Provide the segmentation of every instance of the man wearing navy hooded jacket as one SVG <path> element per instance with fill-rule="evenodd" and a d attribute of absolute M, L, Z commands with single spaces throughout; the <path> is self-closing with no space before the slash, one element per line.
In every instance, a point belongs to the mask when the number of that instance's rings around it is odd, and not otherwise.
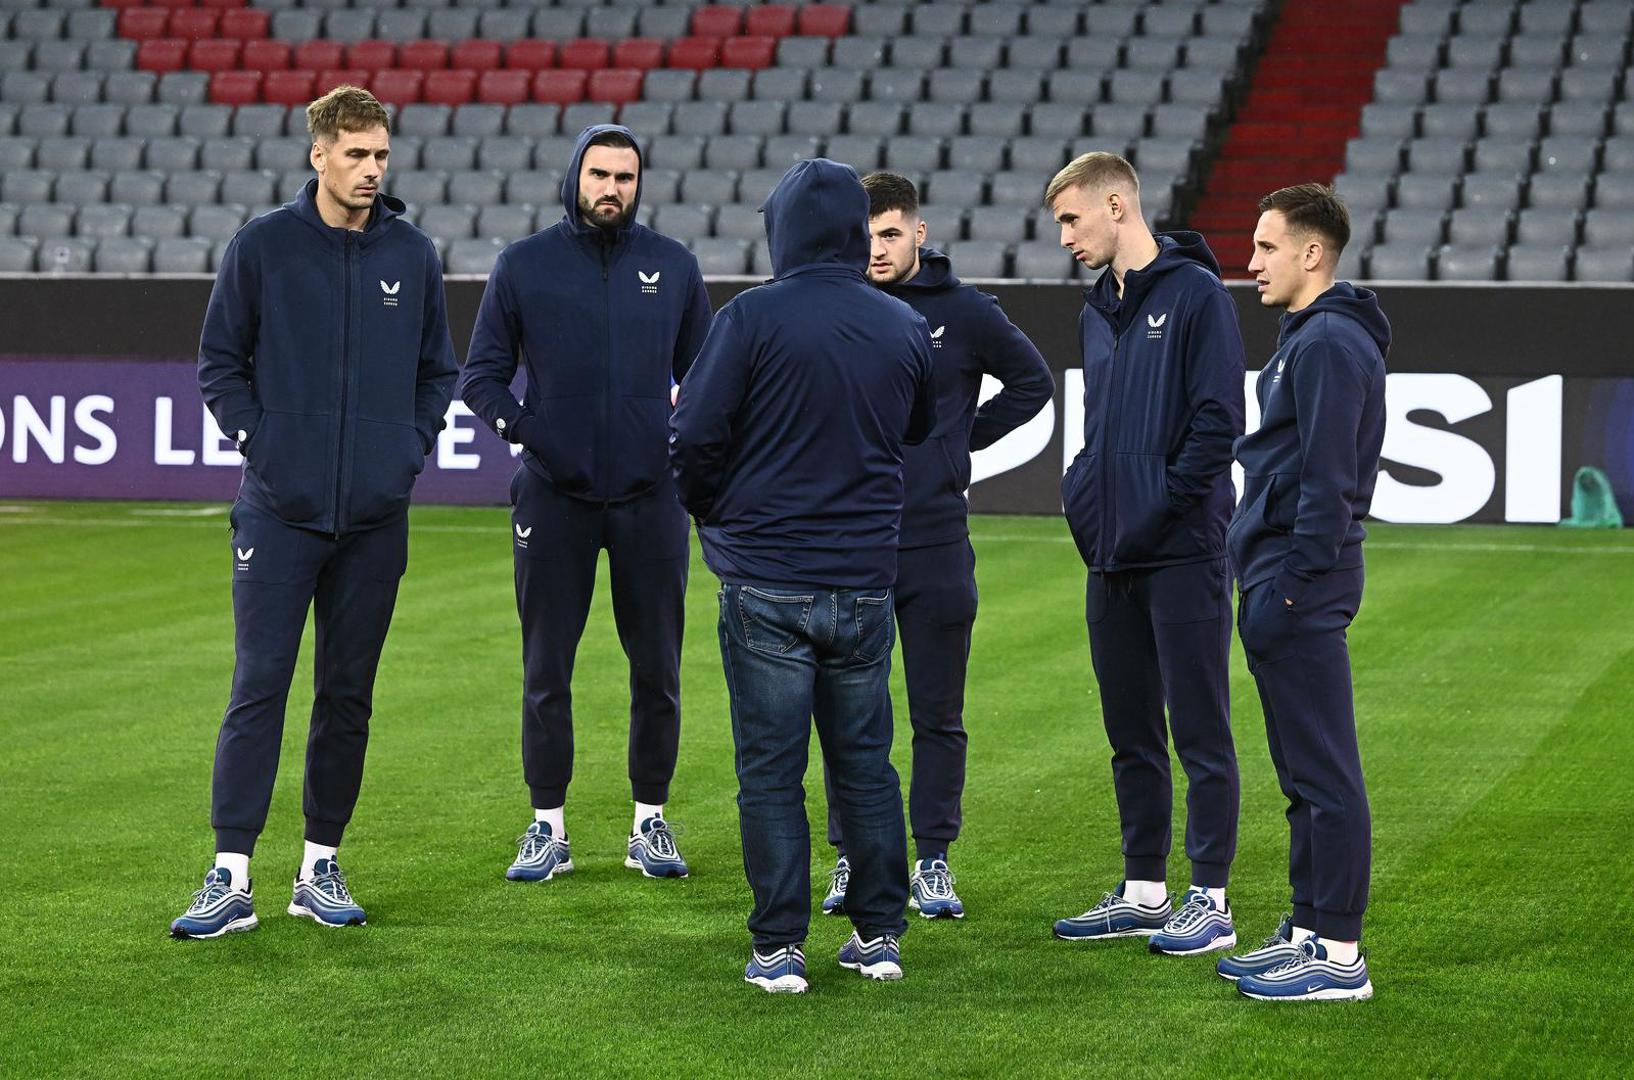
<path fill-rule="evenodd" d="M 1086 616 L 1122 829 L 1124 881 L 1082 916 L 1057 921 L 1055 934 L 1073 942 L 1145 935 L 1153 952 L 1190 954 L 1231 947 L 1235 933 L 1225 892 L 1237 837 L 1239 780 L 1229 721 L 1230 582 L 1224 555 L 1224 530 L 1232 508 L 1231 446 L 1244 427 L 1243 350 L 1234 303 L 1218 277 L 1219 267 L 1200 234 L 1184 232 L 1154 237 L 1141 217 L 1138 178 L 1123 157 L 1098 151 L 1076 158 L 1051 181 L 1044 197 L 1077 261 L 1106 271 L 1088 291 L 1080 321 L 1085 383 L 1085 444 L 1062 480 L 1064 511 L 1088 571 Z M 1171 905 L 1165 882 L 1173 810 L 1167 732 L 1171 731 L 1188 782 L 1186 841 L 1192 883 L 1178 909 Z"/>
<path fill-rule="evenodd" d="M 662 813 L 676 761 L 680 721 L 679 670 L 688 559 L 688 523 L 666 468 L 666 440 L 672 388 L 690 366 L 710 326 L 711 311 L 697 262 L 686 247 L 637 223 L 642 155 L 628 128 L 597 124 L 581 132 L 561 190 L 565 216 L 556 224 L 508 246 L 497 258 L 481 303 L 460 388 L 462 399 L 502 438 L 521 447 L 521 463 L 512 482 L 510 538 L 523 645 L 522 757 L 534 812 L 507 878 L 538 882 L 572 870 L 563 809 L 573 766 L 571 671 L 590 606 L 599 551 L 608 550 L 615 622 L 630 665 L 629 775 L 635 810 L 625 864 L 649 877 L 684 877 L 688 871 Z M 527 375 L 523 402 L 510 389 L 520 361 Z"/>
<path fill-rule="evenodd" d="M 1244 494 L 1229 527 L 1228 548 L 1240 590 L 1239 633 L 1262 703 L 1271 755 L 1288 807 L 1293 912 L 1259 950 L 1220 961 L 1218 971 L 1249 997 L 1273 1000 L 1362 1000 L 1373 994 L 1368 968 L 1358 944 L 1370 886 L 1371 816 L 1359 753 L 1346 633 L 1360 606 L 1363 588 L 1363 524 L 1374 493 L 1385 428 L 1385 361 L 1392 334 L 1374 293 L 1334 279 L 1336 265 L 1350 234 L 1348 211 L 1327 185 L 1305 184 L 1279 190 L 1261 199 L 1251 264 L 1263 305 L 1284 308 L 1277 350 L 1257 380 L 1262 425 L 1238 441 L 1235 453 L 1244 470 Z"/>
<path fill-rule="evenodd" d="M 756 901 L 748 921 L 754 946 L 744 979 L 773 993 L 806 990 L 803 946 L 810 919 L 810 840 L 802 786 L 813 719 L 821 741 L 852 866 L 846 909 L 856 930 L 839 952 L 840 965 L 879 980 L 901 977 L 898 937 L 906 929 L 906 851 L 899 779 L 889 760 L 892 732 L 888 685 L 903 494 L 903 445 L 922 441 L 935 424 L 935 402 L 928 328 L 911 307 L 868 285 L 868 197 L 851 167 L 818 158 L 794 164 L 762 207 L 775 279 L 739 295 L 723 308 L 681 390 L 672 423 L 670 458 L 682 500 L 697 521 L 705 559 L 721 581 L 719 636 L 731 706 L 745 870 Z"/>
<path fill-rule="evenodd" d="M 236 670 L 217 748 L 212 793 L 217 859 L 186 913 L 171 925 L 176 937 L 209 938 L 258 925 L 250 897 L 249 861 L 266 819 L 276 774 L 286 702 L 309 609 L 316 607 L 315 695 L 306 757 L 304 858 L 288 911 L 330 926 L 362 925 L 366 914 L 352 898 L 335 856 L 359 793 L 371 717 L 373 684 L 407 558 L 409 493 L 444 421 L 457 370 L 447 325 L 440 258 L 429 239 L 401 218 L 405 204 L 380 192 L 389 153 L 389 116 L 368 91 L 342 85 L 309 105 L 307 112 L 316 177 L 286 206 L 248 222 L 227 245 L 205 316 L 197 364 L 202 395 L 221 429 L 235 439 L 244 458 L 242 485 L 231 512 Z"/>
<path fill-rule="evenodd" d="M 910 905 L 924 917 L 962 918 L 965 906 L 954 891 L 948 851 L 961 829 L 967 738 L 962 721 L 965 679 L 978 600 L 965 494 L 971 479 L 971 450 L 987 447 L 1033 417 L 1052 400 L 1055 385 L 1046 363 L 1030 340 L 1008 320 L 995 298 L 959 281 L 946 254 L 923 246 L 927 230 L 912 180 L 883 171 L 862 178 L 870 199 L 870 281 L 920 312 L 931 328 L 932 357 L 936 372 L 937 426 L 925 441 L 904 451 L 905 498 L 894 601 L 901 642 L 913 743 L 908 817 L 916 849 L 910 881 Z M 840 852 L 822 908 L 826 915 L 841 911 L 850 874 L 839 821 L 831 796 L 827 838 Z M 1000 380 L 1003 390 L 977 407 L 984 374 Z"/>

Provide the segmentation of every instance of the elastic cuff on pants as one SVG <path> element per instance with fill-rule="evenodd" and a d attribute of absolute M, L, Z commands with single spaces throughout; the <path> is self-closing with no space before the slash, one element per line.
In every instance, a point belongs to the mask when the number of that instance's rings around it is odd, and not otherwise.
<path fill-rule="evenodd" d="M 1313 907 L 1295 902 L 1292 906 L 1292 916 L 1293 926 L 1306 930 L 1315 930 L 1319 916 Z"/>
<path fill-rule="evenodd" d="M 530 795 L 532 807 L 539 810 L 554 809 L 565 805 L 566 785 L 556 787 L 530 787 Z"/>
<path fill-rule="evenodd" d="M 1124 880 L 1149 881 L 1161 882 L 1166 880 L 1166 858 L 1161 856 L 1155 857 L 1137 857 L 1125 856 Z"/>
<path fill-rule="evenodd" d="M 890 927 L 863 927 L 853 923 L 854 929 L 862 941 L 870 941 L 883 936 L 891 936 L 899 939 L 905 934 L 908 926 L 905 919 L 901 923 Z"/>
<path fill-rule="evenodd" d="M 1229 882 L 1230 864 L 1205 863 L 1193 861 L 1191 873 L 1191 884 L 1207 888 L 1226 888 Z"/>
<path fill-rule="evenodd" d="M 654 805 L 663 805 L 668 802 L 669 792 L 669 783 L 640 783 L 632 781 L 631 788 L 633 801 Z"/>
<path fill-rule="evenodd" d="M 253 856 L 259 833 L 255 831 L 239 829 L 215 828 L 216 851 L 242 854 L 248 857 Z"/>
<path fill-rule="evenodd" d="M 1362 914 L 1337 913 L 1317 911 L 1314 914 L 1314 923 L 1311 927 L 1319 937 L 1342 941 L 1360 941 L 1363 919 Z"/>
<path fill-rule="evenodd" d="M 346 822 L 330 822 L 307 818 L 304 837 L 306 842 L 328 847 L 339 847 L 346 827 Z"/>
<path fill-rule="evenodd" d="M 946 859 L 952 841 L 948 839 L 914 837 L 916 859 L 923 860 L 938 858 Z"/>

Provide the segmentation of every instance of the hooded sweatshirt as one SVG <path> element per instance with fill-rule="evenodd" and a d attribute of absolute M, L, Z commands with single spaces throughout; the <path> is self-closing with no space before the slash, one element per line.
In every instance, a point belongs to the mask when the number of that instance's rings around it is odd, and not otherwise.
<path fill-rule="evenodd" d="M 707 565 L 725 582 L 844 588 L 888 587 L 894 583 L 903 499 L 903 444 L 922 441 L 936 421 L 929 329 L 913 308 L 870 285 L 864 275 L 868 256 L 868 198 L 853 168 L 824 159 L 796 162 L 762 207 L 775 278 L 734 298 L 718 315 L 697 361 L 683 382 L 671 424 L 670 459 L 682 501 L 697 522 Z"/>
<path fill-rule="evenodd" d="M 402 219 L 403 202 L 379 193 L 364 230 L 330 227 L 318 213 L 314 177 L 291 202 L 244 225 L 226 247 L 201 332 L 198 367 L 202 396 L 223 432 L 236 439 L 245 458 L 239 498 L 288 525 L 337 536 L 384 524 L 405 512 L 413 483 L 442 426 L 458 370 L 447 325 L 441 262 L 430 239 Z"/>
<path fill-rule="evenodd" d="M 475 325 L 459 394 L 475 413 L 503 438 L 524 447 L 523 465 L 564 494 L 600 504 L 623 501 L 645 494 L 666 479 L 665 445 L 671 386 L 686 372 L 708 332 L 712 313 L 697 261 L 686 247 L 635 222 L 640 183 L 623 226 L 611 231 L 583 222 L 578 206 L 581 163 L 592 137 L 614 131 L 636 141 L 627 128 L 597 124 L 581 132 L 562 185 L 562 220 L 503 249 L 490 276 Z M 511 390 L 519 358 L 527 373 L 524 400 L 519 404 Z"/>
<path fill-rule="evenodd" d="M 1235 305 L 1219 278 L 1218 264 L 1199 233 L 1180 232 L 1158 235 L 1159 253 L 1147 267 L 1126 272 L 1122 298 L 1109 271 L 1085 291 L 1086 305 L 1080 318 L 1085 383 L 1084 446 L 1062 480 L 1064 511 L 1084 561 L 1093 572 L 1108 572 L 1212 560 L 1224 555 L 1224 534 L 1234 501 L 1230 470 L 1233 441 L 1244 431 L 1244 357 Z"/>
<path fill-rule="evenodd" d="M 1385 359 L 1391 340 L 1390 326 L 1372 291 L 1339 281 L 1304 309 L 1282 316 L 1278 349 L 1258 378 L 1256 390 L 1263 416 L 1261 427 L 1237 440 L 1236 455 L 1245 471 L 1244 495 L 1231 522 L 1228 540 L 1231 561 L 1242 590 L 1274 578 L 1276 595 L 1297 602 L 1312 579 L 1330 570 L 1361 566 L 1362 522 L 1372 503 L 1385 427 Z"/>
<path fill-rule="evenodd" d="M 1055 385 L 1046 362 L 1028 337 L 1010 322 L 994 297 L 958 281 L 947 255 L 929 247 L 919 251 L 920 270 L 909 280 L 881 287 L 888 293 L 902 299 L 924 317 L 930 329 L 937 404 L 937 424 L 929 439 L 904 451 L 905 502 L 899 547 L 918 548 L 959 541 L 968 536 L 968 505 L 965 493 L 971 482 L 971 450 L 987 447 L 1033 417 L 1052 400 Z M 977 408 L 983 374 L 997 377 L 1004 389 Z"/>

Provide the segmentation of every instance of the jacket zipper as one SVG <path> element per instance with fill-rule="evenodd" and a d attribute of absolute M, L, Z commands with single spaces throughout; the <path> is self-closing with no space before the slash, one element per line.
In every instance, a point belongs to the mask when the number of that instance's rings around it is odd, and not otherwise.
<path fill-rule="evenodd" d="M 352 251 L 352 232 L 347 230 L 344 238 L 343 329 L 340 406 L 337 419 L 335 496 L 333 530 L 336 539 L 341 535 L 343 521 L 346 432 L 350 368 L 351 310 L 353 294 Z"/>
<path fill-rule="evenodd" d="M 603 502 L 611 501 L 608 467 L 613 384 L 612 369 L 614 361 L 610 291 L 610 264 L 612 241 L 603 235 L 600 239 L 601 274 L 603 286 L 603 312 L 606 343 L 604 369 L 604 389 L 602 407 L 602 422 L 597 441 L 598 463 L 600 478 L 601 498 Z"/>
<path fill-rule="evenodd" d="M 1114 499 L 1112 488 L 1112 473 L 1109 462 L 1110 431 L 1113 417 L 1121 411 L 1118 395 L 1118 377 L 1119 373 L 1118 352 L 1121 341 L 1121 328 L 1113 321 L 1113 347 L 1109 366 L 1107 404 L 1110 408 L 1103 414 L 1100 435 L 1099 467 L 1101 474 L 1101 526 L 1099 532 L 1100 540 L 1105 549 L 1102 553 L 1103 566 L 1110 563 L 1114 557 L 1111 544 L 1110 529 L 1110 512 Z"/>

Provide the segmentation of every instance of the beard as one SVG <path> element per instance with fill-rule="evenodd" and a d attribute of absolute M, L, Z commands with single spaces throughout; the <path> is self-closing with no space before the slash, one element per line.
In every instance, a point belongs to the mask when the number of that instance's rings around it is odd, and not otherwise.
<path fill-rule="evenodd" d="M 582 220 L 599 228 L 611 231 L 621 228 L 628 223 L 631 215 L 630 208 L 618 203 L 616 207 L 610 202 L 604 201 L 599 204 L 593 204 L 581 195 L 577 201 Z"/>

